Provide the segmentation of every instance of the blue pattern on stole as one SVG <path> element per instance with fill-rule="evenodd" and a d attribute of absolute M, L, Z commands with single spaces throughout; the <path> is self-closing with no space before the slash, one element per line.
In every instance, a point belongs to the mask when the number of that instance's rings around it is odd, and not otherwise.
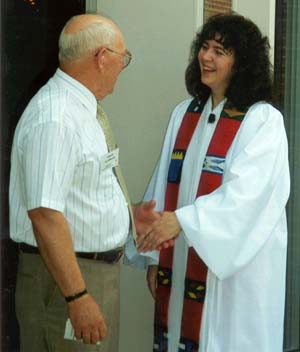
<path fill-rule="evenodd" d="M 183 163 L 186 151 L 184 150 L 179 150 L 179 149 L 173 151 L 168 174 L 168 182 L 173 183 L 179 184 L 181 179 L 181 175 Z"/>
<path fill-rule="evenodd" d="M 223 175 L 225 166 L 225 157 L 221 157 L 213 155 L 206 155 L 203 165 L 203 171 L 204 171 L 221 175 Z"/>

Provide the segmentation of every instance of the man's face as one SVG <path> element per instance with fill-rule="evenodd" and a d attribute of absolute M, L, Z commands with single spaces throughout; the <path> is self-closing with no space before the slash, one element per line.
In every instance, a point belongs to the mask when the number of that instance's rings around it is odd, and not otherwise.
<path fill-rule="evenodd" d="M 105 87 L 107 94 L 111 94 L 113 92 L 115 84 L 119 75 L 124 67 L 124 55 L 126 55 L 126 49 L 123 37 L 119 32 L 116 36 L 116 41 L 114 46 L 109 48 L 111 50 L 106 50 L 106 58 L 107 62 L 105 75 L 106 77 L 105 83 Z"/>

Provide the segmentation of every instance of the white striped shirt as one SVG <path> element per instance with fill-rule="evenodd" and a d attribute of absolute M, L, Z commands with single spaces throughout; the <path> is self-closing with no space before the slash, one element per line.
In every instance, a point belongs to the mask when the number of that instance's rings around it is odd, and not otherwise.
<path fill-rule="evenodd" d="M 10 183 L 10 237 L 17 242 L 25 242 L 32 245 L 36 245 L 31 222 L 26 211 L 40 207 L 50 208 L 62 212 L 67 220 L 69 225 L 74 245 L 74 250 L 87 252 L 106 251 L 123 245 L 127 239 L 129 224 L 129 215 L 125 197 L 111 168 L 101 170 L 100 159 L 108 152 L 104 134 L 96 118 L 97 102 L 93 94 L 80 83 L 58 69 L 54 76 L 47 83 L 32 99 L 23 114 L 16 129 L 13 144 Z"/>

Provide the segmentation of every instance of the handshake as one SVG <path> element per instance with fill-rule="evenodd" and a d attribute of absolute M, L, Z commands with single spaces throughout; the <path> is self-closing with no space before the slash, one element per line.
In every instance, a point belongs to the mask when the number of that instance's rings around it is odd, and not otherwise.
<path fill-rule="evenodd" d="M 154 200 L 134 205 L 133 206 L 133 213 L 137 236 L 137 248 L 139 252 L 143 252 L 155 250 L 159 250 L 173 246 L 175 240 L 178 236 L 181 230 L 181 227 L 177 219 L 175 212 L 171 212 L 167 211 L 163 212 L 158 212 L 154 210 L 156 204 Z"/>

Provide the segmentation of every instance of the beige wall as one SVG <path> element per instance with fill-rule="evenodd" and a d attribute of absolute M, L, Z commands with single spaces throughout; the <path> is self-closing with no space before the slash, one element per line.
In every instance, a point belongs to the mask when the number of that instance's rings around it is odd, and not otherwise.
<path fill-rule="evenodd" d="M 133 202 L 140 201 L 159 154 L 166 127 L 173 107 L 179 102 L 187 97 L 184 84 L 184 73 L 188 58 L 190 44 L 194 36 L 195 30 L 202 20 L 202 1 L 194 1 L 154 0 L 150 1 L 132 0 L 99 0 L 98 2 L 88 1 L 87 11 L 96 11 L 107 14 L 118 24 L 124 33 L 128 49 L 132 51 L 134 58 L 130 65 L 121 75 L 116 85 L 114 94 L 104 100 L 103 105 L 108 114 L 120 148 L 120 156 L 122 169 L 127 182 Z M 153 301 L 148 292 L 145 279 L 145 271 L 138 269 L 122 266 L 122 284 L 120 352 L 152 352 L 152 337 Z"/>
<path fill-rule="evenodd" d="M 125 35 L 127 46 L 132 52 L 134 56 L 134 60 L 122 74 L 116 85 L 114 94 L 104 100 L 103 105 L 109 115 L 120 149 L 121 164 L 133 202 L 140 201 L 159 154 L 164 134 L 171 111 L 178 102 L 187 97 L 184 84 L 184 73 L 187 63 L 190 44 L 198 27 L 202 24 L 203 14 L 203 0 L 180 1 L 168 0 L 154 0 L 150 1 L 132 0 L 87 0 L 87 12 L 101 12 L 111 17 L 120 27 Z M 122 292 L 121 307 L 121 319 L 120 352 L 152 352 L 152 334 L 153 302 L 146 286 L 144 271 L 123 265 L 121 285 Z M 269 14 L 265 14 L 265 2 L 269 4 L 270 0 L 236 0 L 234 5 L 236 10 L 247 15 L 266 29 L 270 28 L 269 20 L 265 24 L 265 18 L 269 19 Z M 254 1 L 260 5 L 253 5 Z"/>

